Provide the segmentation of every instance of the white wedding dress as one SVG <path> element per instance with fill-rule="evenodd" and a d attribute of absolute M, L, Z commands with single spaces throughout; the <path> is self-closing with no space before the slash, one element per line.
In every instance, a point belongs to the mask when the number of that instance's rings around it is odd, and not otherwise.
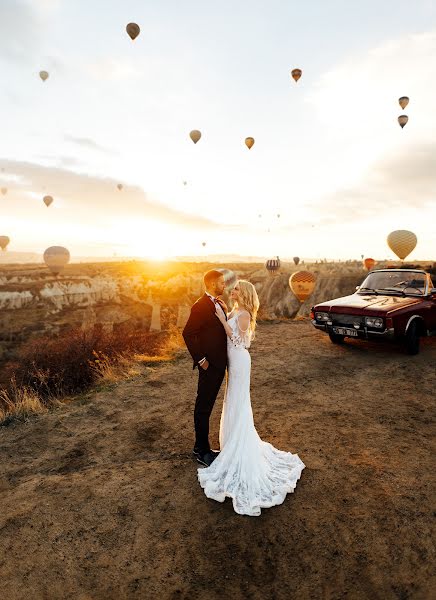
<path fill-rule="evenodd" d="M 250 396 L 250 382 L 251 358 L 248 350 L 251 340 L 250 330 L 243 331 L 238 324 L 243 312 L 232 312 L 229 316 L 228 323 L 234 332 L 232 338 L 227 337 L 228 365 L 228 376 L 220 426 L 220 453 L 210 467 L 198 469 L 198 479 L 207 497 L 222 502 L 228 497 L 232 498 L 234 510 L 238 513 L 253 516 L 259 516 L 262 508 L 267 508 L 283 503 L 287 493 L 293 492 L 305 466 L 298 455 L 278 450 L 269 443 L 261 440 L 254 425 Z"/>

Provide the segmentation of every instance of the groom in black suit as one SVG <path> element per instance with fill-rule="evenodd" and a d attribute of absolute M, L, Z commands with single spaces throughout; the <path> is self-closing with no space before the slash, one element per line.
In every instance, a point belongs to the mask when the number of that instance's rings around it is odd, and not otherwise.
<path fill-rule="evenodd" d="M 183 331 L 183 337 L 187 347 L 193 359 L 193 368 L 199 367 L 199 379 L 194 414 L 195 434 L 196 438 L 193 452 L 198 462 L 209 467 L 219 453 L 210 449 L 209 438 L 209 419 L 217 396 L 224 377 L 227 365 L 227 335 L 221 323 L 214 313 L 220 309 L 226 314 L 227 307 L 220 298 L 225 288 L 224 276 L 220 271 L 212 270 L 204 274 L 205 294 L 192 305 L 190 316 Z"/>

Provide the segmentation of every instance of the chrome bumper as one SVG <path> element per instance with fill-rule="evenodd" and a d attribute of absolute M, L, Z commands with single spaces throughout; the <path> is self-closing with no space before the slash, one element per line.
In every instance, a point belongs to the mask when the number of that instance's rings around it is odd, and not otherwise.
<path fill-rule="evenodd" d="M 357 329 L 357 337 L 361 339 L 395 339 L 395 332 L 394 328 L 387 328 L 383 331 L 379 331 L 369 330 L 365 327 L 364 329 Z M 326 323 L 319 323 L 314 320 L 310 320 L 314 326 L 314 327 L 327 333 L 333 333 L 333 326 Z M 344 325 L 339 325 L 339 327 L 347 327 Z M 355 336 L 344 336 L 354 338 Z M 352 328 L 348 327 L 350 329 Z"/>

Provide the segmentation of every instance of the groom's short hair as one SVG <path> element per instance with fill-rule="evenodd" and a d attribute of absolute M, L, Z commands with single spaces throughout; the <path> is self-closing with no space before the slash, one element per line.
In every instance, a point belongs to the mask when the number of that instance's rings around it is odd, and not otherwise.
<path fill-rule="evenodd" d="M 217 270 L 210 270 L 204 274 L 203 281 L 204 279 L 204 284 L 206 288 L 210 287 L 211 284 L 215 282 L 220 278 L 223 277 L 223 273 Z"/>

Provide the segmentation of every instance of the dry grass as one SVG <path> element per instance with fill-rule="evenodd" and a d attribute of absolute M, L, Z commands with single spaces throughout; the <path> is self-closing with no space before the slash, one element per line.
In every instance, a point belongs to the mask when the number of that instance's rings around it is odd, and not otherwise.
<path fill-rule="evenodd" d="M 21 386 L 17 385 L 15 378 L 12 378 L 10 385 L 8 389 L 0 389 L 0 424 L 8 424 L 12 419 L 21 420 L 27 420 L 31 415 L 43 413 L 48 411 L 48 404 L 31 388 L 27 386 Z M 52 405 L 58 402 L 53 400 L 49 404 Z"/>
<path fill-rule="evenodd" d="M 20 356 L 21 361 L 10 366 L 11 371 L 10 382 L 5 389 L 0 388 L 0 425 L 9 424 L 13 419 L 26 420 L 30 415 L 46 412 L 50 408 L 61 403 L 61 398 L 82 392 L 96 384 L 117 382 L 139 375 L 143 364 L 162 362 L 171 360 L 184 343 L 180 332 L 175 329 L 161 334 L 137 333 L 128 333 L 124 332 L 120 335 L 87 334 L 81 331 L 75 331 L 59 338 L 33 341 L 24 348 Z"/>

